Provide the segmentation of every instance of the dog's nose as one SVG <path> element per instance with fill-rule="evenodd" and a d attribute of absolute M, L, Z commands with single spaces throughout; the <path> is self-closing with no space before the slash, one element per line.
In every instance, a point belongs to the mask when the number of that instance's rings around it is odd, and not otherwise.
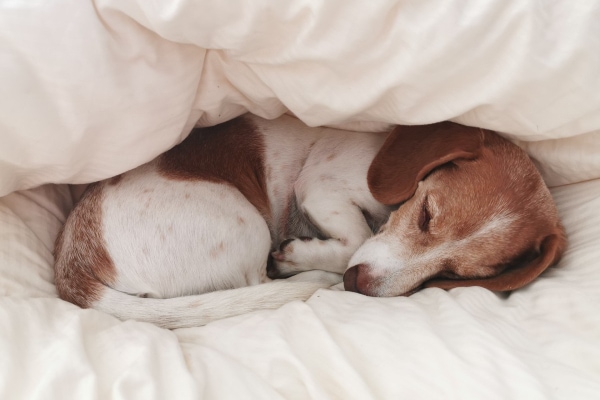
<path fill-rule="evenodd" d="M 343 276 L 344 288 L 347 291 L 358 292 L 357 290 L 356 283 L 358 272 L 358 266 L 353 266 L 346 270 Z"/>
<path fill-rule="evenodd" d="M 368 278 L 365 270 L 369 267 L 365 264 L 359 264 L 349 268 L 344 274 L 343 279 L 344 283 L 344 287 L 346 291 L 352 291 L 358 293 L 364 294 L 366 286 L 368 283 Z"/>

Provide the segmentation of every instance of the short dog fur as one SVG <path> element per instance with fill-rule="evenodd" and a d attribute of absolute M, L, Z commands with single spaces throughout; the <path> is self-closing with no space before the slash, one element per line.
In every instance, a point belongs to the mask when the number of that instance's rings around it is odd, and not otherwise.
<path fill-rule="evenodd" d="M 513 290 L 530 282 L 559 259 L 567 242 L 552 197 L 530 159 L 521 149 L 493 132 L 446 122 L 423 126 L 398 126 L 390 133 L 361 133 L 328 128 L 309 128 L 289 115 L 270 121 L 247 115 L 211 128 L 196 129 L 184 142 L 149 163 L 122 175 L 91 185 L 68 218 L 55 246 L 56 284 L 60 297 L 80 306 L 96 308 L 124 319 L 147 321 L 168 328 L 195 326 L 258 309 L 278 307 L 292 300 L 305 300 L 317 290 L 338 283 L 343 275 L 344 289 L 372 296 L 405 296 L 425 287 L 449 288 L 476 285 L 498 291 Z"/>

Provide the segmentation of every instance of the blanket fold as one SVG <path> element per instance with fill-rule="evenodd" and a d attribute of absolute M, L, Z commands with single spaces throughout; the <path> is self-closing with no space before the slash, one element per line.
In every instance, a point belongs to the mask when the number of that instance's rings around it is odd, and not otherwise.
<path fill-rule="evenodd" d="M 83 183 L 106 178 L 143 164 L 182 140 L 195 123 L 208 126 L 249 111 L 271 119 L 288 110 L 310 125 L 336 124 L 352 121 L 370 121 L 406 124 L 420 124 L 449 119 L 504 132 L 512 138 L 528 142 L 571 137 L 600 130 L 600 24 L 600 4 L 594 2 L 544 1 L 538 2 L 479 0 L 365 2 L 360 0 L 316 2 L 297 0 L 275 3 L 265 0 L 147 2 L 143 0 L 52 0 L 32 3 L 0 0 L 0 86 L 4 89 L 0 101 L 0 195 L 49 182 Z"/>

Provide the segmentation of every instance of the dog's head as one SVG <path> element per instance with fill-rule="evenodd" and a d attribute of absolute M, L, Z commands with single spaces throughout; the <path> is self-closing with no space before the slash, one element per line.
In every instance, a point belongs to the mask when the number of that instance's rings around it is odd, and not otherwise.
<path fill-rule="evenodd" d="M 374 197 L 385 205 L 400 205 L 377 234 L 363 244 L 353 256 L 344 275 L 344 289 L 372 296 L 388 296 L 407 295 L 425 287 L 437 287 L 448 289 L 460 286 L 480 286 L 497 291 L 513 290 L 530 282 L 561 257 L 566 240 L 553 200 L 538 171 L 523 150 L 493 132 L 445 122 L 426 126 L 401 126 L 394 129 L 373 161 L 368 174 L 369 187 Z"/>

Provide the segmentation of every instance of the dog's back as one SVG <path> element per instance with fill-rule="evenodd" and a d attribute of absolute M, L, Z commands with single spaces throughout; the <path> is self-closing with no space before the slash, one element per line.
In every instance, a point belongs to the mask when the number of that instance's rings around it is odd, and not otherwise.
<path fill-rule="evenodd" d="M 365 177 L 369 163 L 383 141 L 385 134 L 375 136 L 323 128 L 309 128 L 290 116 L 271 121 L 249 116 L 244 116 L 215 127 L 199 129 L 191 133 L 185 141 L 146 165 L 113 178 L 91 185 L 70 216 L 57 241 L 55 254 L 56 283 L 60 297 L 80 306 L 103 309 L 123 318 L 147 319 L 165 325 L 165 318 L 175 318 L 179 326 L 200 324 L 215 318 L 202 307 L 204 301 L 193 295 L 241 287 L 246 304 L 221 303 L 218 313 L 220 318 L 254 309 L 280 305 L 283 300 L 304 299 L 318 288 L 332 284 L 340 279 L 326 274 L 313 274 L 304 282 L 278 282 L 264 288 L 262 293 L 245 287 L 267 282 L 266 267 L 269 254 L 285 238 L 299 236 L 322 236 L 319 229 L 297 206 L 310 183 L 324 184 L 324 193 L 351 190 L 364 197 L 369 193 Z M 186 313 L 173 314 L 168 312 L 152 313 L 158 306 L 157 299 L 171 299 L 186 308 Z M 366 201 L 375 207 L 385 209 L 368 194 Z M 268 289 L 277 286 L 277 296 Z M 355 182 L 357 176 L 363 175 L 363 181 Z M 137 304 L 154 304 L 146 308 Z M 258 304 L 250 299 L 260 297 Z"/>

